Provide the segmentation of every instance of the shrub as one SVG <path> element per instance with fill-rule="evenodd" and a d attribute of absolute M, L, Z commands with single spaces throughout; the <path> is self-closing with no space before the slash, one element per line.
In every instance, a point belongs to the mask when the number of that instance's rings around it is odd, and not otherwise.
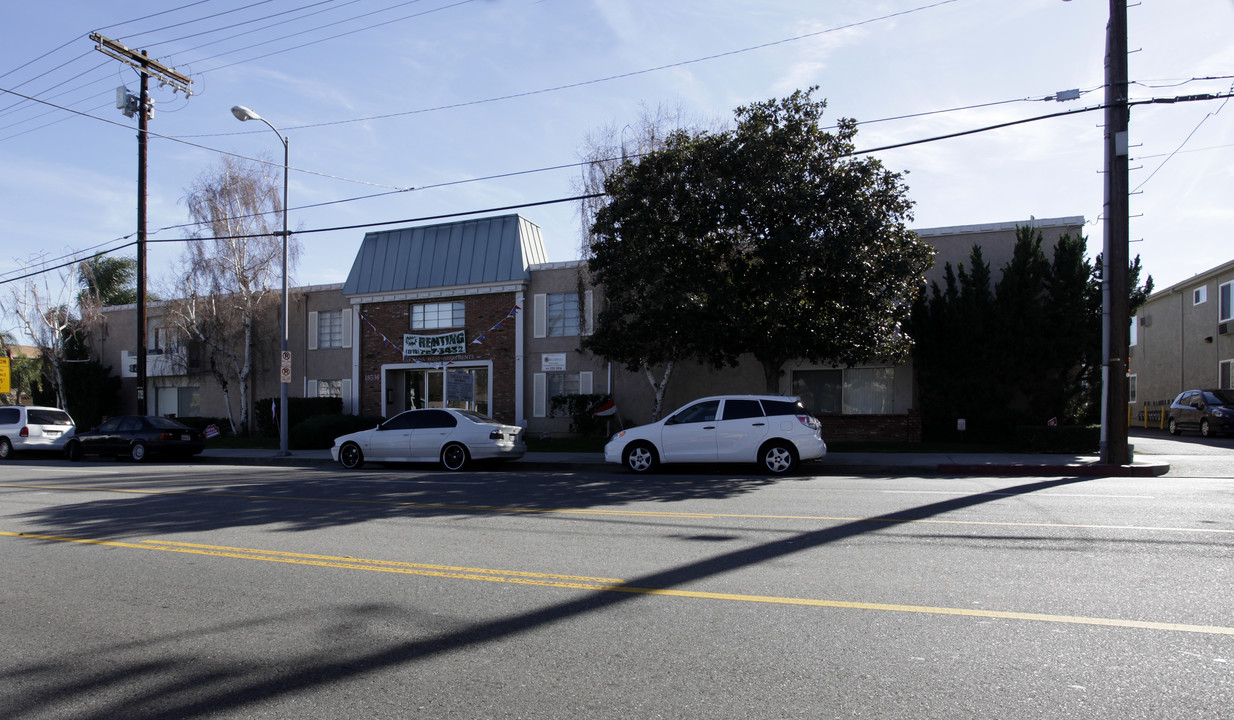
<path fill-rule="evenodd" d="M 1090 454 L 1100 451 L 1100 426 L 1021 426 L 1016 428 L 1015 435 L 1017 447 L 1023 451 L 1043 453 Z"/>
<path fill-rule="evenodd" d="M 289 447 L 293 449 L 327 449 L 332 447 L 335 438 L 350 433 L 373 428 L 385 419 L 381 417 L 333 414 L 329 415 L 314 415 L 292 427 L 289 433 Z"/>
<path fill-rule="evenodd" d="M 570 431 L 585 437 L 604 433 L 606 418 L 595 417 L 592 413 L 597 406 L 609 400 L 611 396 L 606 394 L 571 394 L 555 396 L 551 400 L 552 413 L 556 415 L 563 412 L 571 417 Z"/>
<path fill-rule="evenodd" d="M 322 415 L 341 415 L 343 406 L 341 398 L 288 398 L 288 427 L 293 429 L 311 417 Z M 262 398 L 255 403 L 254 418 L 257 433 L 265 437 L 279 437 L 278 427 L 271 409 L 277 402 L 277 398 Z"/>

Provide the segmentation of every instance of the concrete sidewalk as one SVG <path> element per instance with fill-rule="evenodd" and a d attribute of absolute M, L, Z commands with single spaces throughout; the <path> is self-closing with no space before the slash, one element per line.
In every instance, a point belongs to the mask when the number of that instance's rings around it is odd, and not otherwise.
<path fill-rule="evenodd" d="M 1170 464 L 1149 459 L 1124 466 L 1102 464 L 1098 456 L 1046 454 L 936 453 L 841 453 L 830 453 L 818 462 L 804 464 L 803 471 L 809 474 L 899 476 L 907 475 L 1038 476 L 1143 477 L 1162 476 L 1170 470 Z M 290 456 L 279 456 L 277 450 L 251 449 L 214 449 L 208 447 L 196 460 L 220 464 L 312 466 L 335 466 L 329 450 L 292 450 Z M 609 470 L 624 472 L 621 467 L 605 463 L 602 453 L 529 452 L 525 457 L 509 464 L 512 469 L 552 471 Z"/>

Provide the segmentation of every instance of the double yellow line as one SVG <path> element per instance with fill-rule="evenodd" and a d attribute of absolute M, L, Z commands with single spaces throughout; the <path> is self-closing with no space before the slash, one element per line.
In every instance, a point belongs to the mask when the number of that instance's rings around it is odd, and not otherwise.
<path fill-rule="evenodd" d="M 0 536 L 38 540 L 168 552 L 341 569 L 404 574 L 455 579 L 586 590 L 600 592 L 617 592 L 672 597 L 876 611 L 926 614 L 1099 626 L 1105 627 L 1234 636 L 1234 627 L 1171 623 L 1078 616 L 1071 616 L 958 608 L 839 601 L 802 598 L 690 591 L 629 586 L 621 579 L 465 567 L 334 556 L 156 540 L 129 542 L 63 537 L 43 534 L 0 531 Z"/>

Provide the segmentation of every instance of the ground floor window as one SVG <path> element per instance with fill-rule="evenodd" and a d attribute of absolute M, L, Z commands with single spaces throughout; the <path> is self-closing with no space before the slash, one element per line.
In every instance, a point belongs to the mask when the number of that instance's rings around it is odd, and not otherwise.
<path fill-rule="evenodd" d="M 807 409 L 815 415 L 830 415 L 891 414 L 894 410 L 894 368 L 889 367 L 800 370 L 792 372 L 792 394 L 799 396 Z"/>
<path fill-rule="evenodd" d="M 1220 363 L 1219 381 L 1221 389 L 1234 389 L 1234 360 L 1227 360 Z"/>
<path fill-rule="evenodd" d="M 1134 373 L 1128 376 L 1129 383 L 1128 388 L 1128 403 L 1134 405 L 1137 401 L 1137 390 L 1138 388 L 1137 377 Z"/>
<path fill-rule="evenodd" d="M 336 380 L 317 380 L 317 397 L 336 398 L 343 398 L 342 387 L 342 379 Z"/>
<path fill-rule="evenodd" d="M 160 387 L 154 388 L 154 399 L 155 403 L 154 414 L 162 416 L 177 417 L 199 417 L 201 413 L 200 388 L 195 386 L 189 387 Z"/>

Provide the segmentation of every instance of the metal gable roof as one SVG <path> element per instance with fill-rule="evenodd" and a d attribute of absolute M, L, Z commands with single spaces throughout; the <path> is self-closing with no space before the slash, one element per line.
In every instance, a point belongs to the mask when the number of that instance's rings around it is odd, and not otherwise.
<path fill-rule="evenodd" d="M 431 288 L 474 285 L 514 281 L 527 282 L 530 277 L 528 266 L 545 262 L 546 256 L 539 227 L 517 214 L 475 220 L 370 233 L 366 234 L 342 291 L 344 295 L 361 295 L 421 290 Z"/>

